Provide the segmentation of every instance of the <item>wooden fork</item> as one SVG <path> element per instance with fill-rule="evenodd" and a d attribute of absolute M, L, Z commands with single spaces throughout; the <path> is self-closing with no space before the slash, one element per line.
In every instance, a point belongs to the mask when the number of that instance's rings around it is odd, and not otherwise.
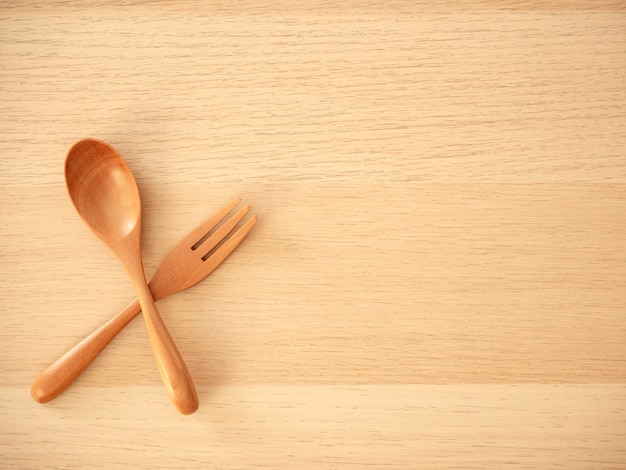
<path fill-rule="evenodd" d="M 215 251 L 211 252 L 234 228 L 243 218 L 251 207 L 246 205 L 210 235 L 209 233 L 241 200 L 235 199 L 200 225 L 183 239 L 169 252 L 161 263 L 149 284 L 150 290 L 155 301 L 193 286 L 213 272 L 234 250 L 246 236 L 258 220 L 256 215 L 249 219 L 231 236 L 224 241 Z M 36 378 L 31 387 L 31 395 L 37 402 L 44 403 L 53 399 L 69 386 L 97 356 L 122 330 L 128 323 L 140 313 L 139 301 L 135 299 L 126 308 L 55 361 Z"/>

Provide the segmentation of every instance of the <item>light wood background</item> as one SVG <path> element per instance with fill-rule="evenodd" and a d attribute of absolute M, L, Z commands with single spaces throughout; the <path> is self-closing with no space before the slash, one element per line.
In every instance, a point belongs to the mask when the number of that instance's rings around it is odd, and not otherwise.
<path fill-rule="evenodd" d="M 626 4 L 613 1 L 386 1 L 302 2 L 249 0 L 242 2 L 1 2 L 0 7 L 0 236 L 0 467 L 4 469 L 212 469 L 626 468 Z M 144 203 L 144 248 L 146 272 L 153 273 L 162 257 L 188 230 L 237 195 L 260 215 L 258 226 L 228 261 L 200 285 L 158 303 L 198 386 L 201 403 L 198 414 L 182 417 L 169 402 L 158 375 L 142 321 L 134 321 L 65 394 L 43 406 L 30 399 L 29 384 L 44 367 L 126 305 L 134 296 L 120 264 L 78 219 L 65 192 L 62 163 L 71 144 L 86 135 L 104 139 L 121 151 L 136 175 Z"/>

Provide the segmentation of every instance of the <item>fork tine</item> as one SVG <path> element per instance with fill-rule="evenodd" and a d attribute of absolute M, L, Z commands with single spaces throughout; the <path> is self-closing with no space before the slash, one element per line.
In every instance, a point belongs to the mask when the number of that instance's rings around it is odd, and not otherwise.
<path fill-rule="evenodd" d="M 215 270 L 238 246 L 255 224 L 258 216 L 254 215 L 241 226 L 234 234 L 229 237 L 219 246 L 213 251 L 208 253 L 202 258 L 197 260 L 195 264 L 195 268 L 191 268 L 187 270 L 184 276 L 184 289 L 193 286 L 205 278 Z"/>
<path fill-rule="evenodd" d="M 203 269 L 206 275 L 215 269 L 233 252 L 254 226 L 258 220 L 258 216 L 256 214 L 247 221 L 213 253 L 203 261 Z"/>
<path fill-rule="evenodd" d="M 246 205 L 221 226 L 210 236 L 205 240 L 198 244 L 196 249 L 202 247 L 202 251 L 206 253 L 204 257 L 229 233 L 233 230 L 233 229 L 243 218 L 250 209 L 250 205 Z"/>
<path fill-rule="evenodd" d="M 203 241 L 203 237 L 221 220 L 241 201 L 241 198 L 236 198 L 206 220 L 189 234 L 185 239 L 193 241 L 192 249 L 197 249 Z"/>

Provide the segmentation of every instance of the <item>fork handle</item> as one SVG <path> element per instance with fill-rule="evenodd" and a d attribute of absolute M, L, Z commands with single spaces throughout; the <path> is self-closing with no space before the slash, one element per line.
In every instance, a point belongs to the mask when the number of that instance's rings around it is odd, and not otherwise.
<path fill-rule="evenodd" d="M 141 310 L 138 300 L 134 299 L 127 307 L 106 323 L 92 333 L 46 368 L 34 381 L 31 387 L 31 394 L 34 400 L 40 403 L 44 403 L 53 399 L 66 389 L 94 360 L 123 329 L 129 322 L 139 314 Z"/>

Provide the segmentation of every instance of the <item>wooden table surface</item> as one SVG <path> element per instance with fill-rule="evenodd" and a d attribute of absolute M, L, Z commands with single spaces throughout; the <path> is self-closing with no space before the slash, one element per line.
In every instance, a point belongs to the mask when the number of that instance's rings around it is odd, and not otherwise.
<path fill-rule="evenodd" d="M 626 3 L 584 0 L 429 2 L 350 0 L 340 2 L 223 2 L 1 2 L 0 7 L 0 236 L 0 469 L 297 469 L 626 468 Z M 129 281 L 113 254 L 81 223 L 66 194 L 62 163 L 71 144 L 90 135 L 116 146 L 136 175 L 144 206 L 144 262 L 149 277 L 167 251 L 204 218 L 238 195 L 260 216 L 258 226 L 225 264 L 199 285 L 158 303 L 200 392 L 200 411 L 188 417 L 178 414 L 164 391 L 141 319 L 135 320 L 64 394 L 44 406 L 30 399 L 30 383 L 48 364 L 120 310 L 134 297 Z"/>

